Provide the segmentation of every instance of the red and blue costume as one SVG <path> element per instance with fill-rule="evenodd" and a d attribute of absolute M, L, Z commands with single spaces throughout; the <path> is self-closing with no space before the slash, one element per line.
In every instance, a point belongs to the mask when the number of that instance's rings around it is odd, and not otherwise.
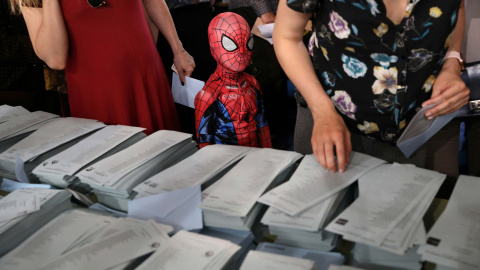
<path fill-rule="evenodd" d="M 210 23 L 208 31 L 211 54 L 217 62 L 217 68 L 206 83 L 203 89 L 195 96 L 195 122 L 199 148 L 212 144 L 225 144 L 269 148 L 271 147 L 270 131 L 265 117 L 262 93 L 259 85 L 254 77 L 243 72 L 251 60 L 253 41 L 248 24 L 242 17 L 234 13 L 226 12 L 218 15 Z"/>

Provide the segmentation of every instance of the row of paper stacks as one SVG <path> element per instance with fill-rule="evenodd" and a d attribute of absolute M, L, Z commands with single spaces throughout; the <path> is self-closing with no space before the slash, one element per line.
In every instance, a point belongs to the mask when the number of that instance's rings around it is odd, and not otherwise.
<path fill-rule="evenodd" d="M 59 214 L 35 232 L 30 232 L 28 237 L 14 249 L 0 258 L 0 269 L 7 269 L 134 269 L 204 269 L 208 270 L 221 269 L 276 269 L 283 270 L 343 269 L 329 267 L 341 267 L 345 258 L 337 253 L 306 250 L 268 243 L 260 243 L 255 251 L 252 233 L 230 230 L 204 229 L 198 233 L 181 230 L 173 234 L 173 227 L 150 220 L 117 217 L 93 210 L 73 209 Z M 40 196 L 58 197 L 64 191 L 51 195 L 52 191 L 37 189 L 33 192 Z"/>
<path fill-rule="evenodd" d="M 158 131 L 146 137 L 141 128 L 122 126 L 107 126 L 95 120 L 63 118 L 41 112 L 27 112 L 12 117 L 0 124 L 0 162 L 0 176 L 23 182 L 38 181 L 59 188 L 66 188 L 81 199 L 93 191 L 100 203 L 92 207 L 120 215 L 146 220 L 150 219 L 173 226 L 174 230 L 197 230 L 204 227 L 249 232 L 254 231 L 256 238 L 264 225 L 275 238 L 275 244 L 320 251 L 330 251 L 337 248 L 341 237 L 358 243 L 352 251 L 352 264 L 367 269 L 384 269 L 388 266 L 400 269 L 420 269 L 422 259 L 416 252 L 418 244 L 424 247 L 428 237 L 422 219 L 446 175 L 408 165 L 393 164 L 359 153 L 352 153 L 347 170 L 343 173 L 332 173 L 322 168 L 313 155 L 305 156 L 289 151 L 222 145 L 211 145 L 198 151 L 189 134 L 171 131 Z M 458 269 L 465 269 L 445 262 L 449 256 L 432 256 L 427 247 L 419 250 L 424 259 Z M 18 107 L 4 108 L 0 107 L 0 119 L 4 119 L 1 109 L 19 111 Z"/>

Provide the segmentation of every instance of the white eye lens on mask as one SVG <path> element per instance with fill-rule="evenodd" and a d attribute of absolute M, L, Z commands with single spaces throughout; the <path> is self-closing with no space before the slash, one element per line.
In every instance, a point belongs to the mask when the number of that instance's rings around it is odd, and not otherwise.
<path fill-rule="evenodd" d="M 237 49 L 238 47 L 236 43 L 230 38 L 225 35 L 223 35 L 221 40 L 222 44 L 223 47 L 226 51 L 231 52 Z"/>

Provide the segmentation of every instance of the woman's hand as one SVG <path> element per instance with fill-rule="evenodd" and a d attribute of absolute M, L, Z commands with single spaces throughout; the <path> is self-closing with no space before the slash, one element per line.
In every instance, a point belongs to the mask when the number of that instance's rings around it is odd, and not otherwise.
<path fill-rule="evenodd" d="M 437 116 L 449 114 L 457 110 L 468 103 L 470 91 L 466 86 L 460 76 L 459 66 L 457 60 L 453 58 L 446 59 L 441 71 L 434 82 L 431 99 L 425 101 L 421 106 L 425 106 L 439 103 L 438 104 L 426 112 L 425 117 L 428 119 L 432 119 Z"/>
<path fill-rule="evenodd" d="M 350 134 L 341 116 L 337 113 L 335 109 L 325 109 L 320 112 L 312 112 L 314 123 L 311 140 L 313 152 L 319 163 L 325 168 L 332 172 L 337 171 L 337 167 L 335 163 L 335 154 L 336 152 L 337 159 L 338 171 L 344 172 L 347 163 L 349 163 L 349 157 L 352 150 Z"/>
<path fill-rule="evenodd" d="M 185 76 L 191 76 L 192 73 L 195 67 L 195 63 L 193 57 L 186 51 L 182 48 L 174 55 L 174 64 L 182 84 L 185 84 Z"/>

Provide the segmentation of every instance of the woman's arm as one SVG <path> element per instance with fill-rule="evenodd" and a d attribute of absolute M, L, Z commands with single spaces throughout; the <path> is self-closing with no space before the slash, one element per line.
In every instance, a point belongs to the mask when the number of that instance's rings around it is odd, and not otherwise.
<path fill-rule="evenodd" d="M 281 0 L 279 4 L 273 36 L 275 46 L 274 46 L 277 57 L 283 69 L 305 99 L 312 113 L 314 123 L 311 141 L 313 150 L 315 156 L 322 166 L 332 171 L 337 171 L 335 163 L 334 152 L 336 152 L 339 172 L 343 172 L 345 168 L 345 164 L 349 162 L 349 157 L 351 150 L 350 134 L 343 120 L 336 110 L 333 104 L 321 85 L 315 73 L 307 50 L 302 40 L 304 29 L 311 15 L 297 12 L 287 7 L 286 0 Z"/>
<path fill-rule="evenodd" d="M 43 0 L 43 4 L 42 8 L 32 8 L 21 6 L 21 11 L 25 20 L 33 47 L 37 56 L 45 62 L 50 68 L 60 70 L 65 68 L 68 54 L 68 37 L 60 5 L 58 0 Z"/>
<path fill-rule="evenodd" d="M 453 58 L 446 58 L 443 63 L 442 68 L 434 83 L 431 98 L 423 103 L 423 106 L 440 103 L 426 112 L 425 116 L 429 119 L 431 119 L 437 116 L 452 113 L 468 103 L 470 91 L 460 77 L 461 68 L 457 59 Z M 463 37 L 465 28 L 465 11 L 464 0 L 462 0 L 458 14 L 458 18 L 451 40 L 448 51 L 453 51 L 460 52 L 462 48 Z"/>
<path fill-rule="evenodd" d="M 174 55 L 174 63 L 180 78 L 183 84 L 185 81 L 185 76 L 190 76 L 194 69 L 195 65 L 193 58 L 184 50 L 183 46 L 178 37 L 174 24 L 167 6 L 164 0 L 143 0 L 145 8 L 149 17 L 169 43 Z"/>

